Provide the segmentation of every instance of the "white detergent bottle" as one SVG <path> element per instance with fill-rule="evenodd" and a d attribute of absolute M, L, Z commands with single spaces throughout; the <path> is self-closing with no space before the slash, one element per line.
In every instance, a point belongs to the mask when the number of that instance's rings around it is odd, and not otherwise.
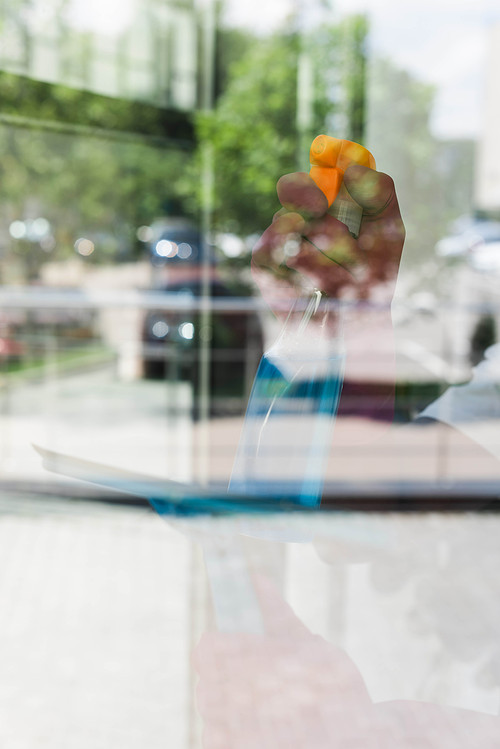
<path fill-rule="evenodd" d="M 230 491 L 245 494 L 257 494 L 295 502 L 306 507 L 316 507 L 320 503 L 324 477 L 343 380 L 344 358 L 342 327 L 339 307 L 316 291 L 304 310 L 300 303 L 296 303 L 278 339 L 264 354 L 260 363 L 249 400 L 241 436 L 229 486 Z"/>

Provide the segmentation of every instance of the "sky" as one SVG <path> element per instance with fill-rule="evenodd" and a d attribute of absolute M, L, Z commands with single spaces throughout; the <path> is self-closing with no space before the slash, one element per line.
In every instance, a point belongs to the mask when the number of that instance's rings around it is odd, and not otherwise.
<path fill-rule="evenodd" d="M 437 92 L 431 125 L 436 136 L 446 138 L 477 137 L 481 133 L 489 26 L 500 22 L 500 0 L 335 0 L 330 16 L 339 18 L 345 14 L 363 11 L 367 12 L 371 20 L 370 54 L 388 57 L 420 79 L 435 85 Z M 277 27 L 290 11 L 301 4 L 301 0 L 227 0 L 227 22 L 250 27 L 263 33 Z M 303 13 L 306 17 L 315 0 L 302 0 Z"/>

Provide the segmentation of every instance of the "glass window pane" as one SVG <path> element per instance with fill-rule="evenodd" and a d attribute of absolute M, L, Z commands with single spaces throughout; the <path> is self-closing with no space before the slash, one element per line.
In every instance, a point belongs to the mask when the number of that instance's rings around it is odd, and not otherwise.
<path fill-rule="evenodd" d="M 258 3 L 164 0 L 30 2 L 6 0 L 0 10 L 0 595 L 6 614 L 0 623 L 0 742 L 1 746 L 100 747 L 200 749 L 247 746 L 451 746 L 498 745 L 497 509 L 500 449 L 498 252 L 500 248 L 498 42 L 500 14 L 494 2 L 288 2 Z"/>

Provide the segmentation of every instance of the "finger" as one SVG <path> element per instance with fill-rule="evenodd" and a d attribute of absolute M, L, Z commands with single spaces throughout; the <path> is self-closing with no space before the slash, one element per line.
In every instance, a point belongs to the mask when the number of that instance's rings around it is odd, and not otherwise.
<path fill-rule="evenodd" d="M 363 209 L 364 215 L 377 216 L 383 213 L 390 207 L 396 206 L 399 214 L 399 209 L 393 179 L 388 175 L 360 165 L 351 165 L 346 170 L 344 176 L 344 184 L 351 196 Z"/>
<path fill-rule="evenodd" d="M 274 637 L 301 637 L 310 635 L 309 630 L 297 616 L 291 607 L 283 598 L 281 594 L 271 581 L 263 575 L 255 574 L 252 578 L 259 602 L 266 633 L 268 635 Z"/>
<path fill-rule="evenodd" d="M 344 179 L 346 187 L 351 195 L 363 208 L 363 214 L 358 241 L 358 246 L 361 251 L 369 251 L 371 255 L 378 254 L 385 263 L 398 263 L 402 252 L 405 236 L 405 230 L 400 211 L 393 180 L 389 175 L 358 165 L 352 165 L 346 170 Z"/>
<path fill-rule="evenodd" d="M 298 172 L 285 175 L 280 178 L 277 184 L 277 191 L 278 197 L 283 207 L 290 211 L 297 212 L 308 218 L 317 218 L 325 214 L 328 209 L 328 202 L 324 194 L 308 174 L 303 172 Z"/>

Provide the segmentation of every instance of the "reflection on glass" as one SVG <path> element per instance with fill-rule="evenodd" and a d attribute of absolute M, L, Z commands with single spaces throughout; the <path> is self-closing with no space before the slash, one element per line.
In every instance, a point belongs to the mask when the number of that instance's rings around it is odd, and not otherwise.
<path fill-rule="evenodd" d="M 158 338 L 163 338 L 169 333 L 169 326 L 165 321 L 159 320 L 153 324 L 151 329 L 154 336 Z"/>
<path fill-rule="evenodd" d="M 499 745 L 498 553 L 496 513 L 499 482 L 499 331 L 498 3 L 445 2 L 363 3 L 366 12 L 353 14 L 349 0 L 267 4 L 166 2 L 66 2 L 5 3 L 0 14 L 0 426 L 2 600 L 10 601 L 2 635 L 9 666 L 2 677 L 7 741 L 33 746 L 49 725 L 63 725 L 60 740 L 111 745 L 196 747 L 196 717 L 187 654 L 193 650 L 199 676 L 198 709 L 205 723 L 205 747 L 283 746 L 492 747 Z M 345 350 L 330 368 L 315 368 L 318 344 L 311 334 L 293 362 L 267 356 L 257 382 L 257 456 L 267 439 L 266 468 L 290 479 L 296 494 L 318 499 L 324 478 L 323 506 L 337 511 L 256 516 L 256 505 L 226 494 L 257 363 L 277 339 L 292 304 L 306 306 L 316 288 L 327 295 L 337 316 L 330 343 L 343 337 Z M 56 505 L 55 492 L 103 497 L 101 488 L 56 481 L 43 472 L 32 441 L 105 465 L 122 491 L 155 486 L 156 507 L 165 514 L 203 505 L 206 516 L 160 529 L 152 546 L 143 534 L 157 527 L 144 511 L 88 504 Z M 377 172 L 346 171 L 346 182 L 365 210 L 358 238 L 334 220 L 307 176 L 309 146 L 319 132 L 364 144 L 377 158 Z M 320 415 L 324 400 L 336 420 L 292 432 L 283 423 L 304 404 Z M 195 111 L 212 50 L 215 76 L 208 84 L 212 110 Z M 280 428 L 266 434 L 273 397 L 281 397 Z M 200 539 L 208 561 L 207 572 L 184 541 Z M 298 456 L 292 450 L 296 433 L 320 450 Z M 352 504 L 392 508 L 392 513 L 351 513 Z M 104 702 L 91 694 L 96 675 L 108 690 Z M 210 180 L 200 181 L 200 166 L 212 162 Z M 423 505 L 433 511 L 397 514 L 399 509 Z M 40 503 L 12 495 L 14 483 Z M 338 410 L 336 402 L 345 354 L 345 374 Z M 200 209 L 209 203 L 209 237 Z M 450 512 L 450 502 L 469 507 L 469 513 Z M 24 722 L 27 686 L 32 721 Z M 198 397 L 209 379 L 209 404 Z M 216 484 L 203 492 L 194 479 Z M 314 482 L 297 484 L 308 469 Z M 272 498 L 283 509 L 281 488 Z"/>
<path fill-rule="evenodd" d="M 196 106 L 196 24 L 195 9 L 190 2 L 179 5 L 168 1 L 161 3 L 118 2 L 114 0 L 94 1 L 66 0 L 62 3 L 44 0 L 37 1 L 28 6 L 6 4 L 0 15 L 0 69 L 50 83 L 61 84 L 109 96 L 146 101 L 158 106 L 189 110 Z"/>
<path fill-rule="evenodd" d="M 75 249 L 80 255 L 85 256 L 90 256 L 94 252 L 95 248 L 94 244 L 91 240 L 84 238 L 79 238 L 75 243 Z"/>
<path fill-rule="evenodd" d="M 189 322 L 184 322 L 179 325 L 178 331 L 181 337 L 187 340 L 192 340 L 194 336 L 195 329 L 193 324 Z"/>
<path fill-rule="evenodd" d="M 246 739 L 286 746 L 304 735 L 318 747 L 354 745 L 397 747 L 417 742 L 436 749 L 445 745 L 468 748 L 479 736 L 486 746 L 495 746 L 500 736 L 498 714 L 497 587 L 495 582 L 497 522 L 486 516 L 475 518 L 465 515 L 417 516 L 337 514 L 320 518 L 299 516 L 289 522 L 290 535 L 314 536 L 314 549 L 330 567 L 329 575 L 311 555 L 311 546 L 294 543 L 285 548 L 287 590 L 296 610 L 292 609 L 273 580 L 279 580 L 279 565 L 269 545 L 252 539 L 246 543 L 246 558 L 252 570 L 257 604 L 265 625 L 265 634 L 207 632 L 195 650 L 195 666 L 200 678 L 196 701 L 205 722 L 204 747 L 216 736 L 236 745 Z M 279 519 L 247 521 L 243 532 L 257 538 L 284 525 Z M 229 526 L 204 526 L 218 535 L 230 532 Z M 223 594 L 222 577 L 213 594 Z M 227 577 L 225 592 L 231 596 L 231 585 Z M 242 603 L 234 596 L 233 606 Z"/>

